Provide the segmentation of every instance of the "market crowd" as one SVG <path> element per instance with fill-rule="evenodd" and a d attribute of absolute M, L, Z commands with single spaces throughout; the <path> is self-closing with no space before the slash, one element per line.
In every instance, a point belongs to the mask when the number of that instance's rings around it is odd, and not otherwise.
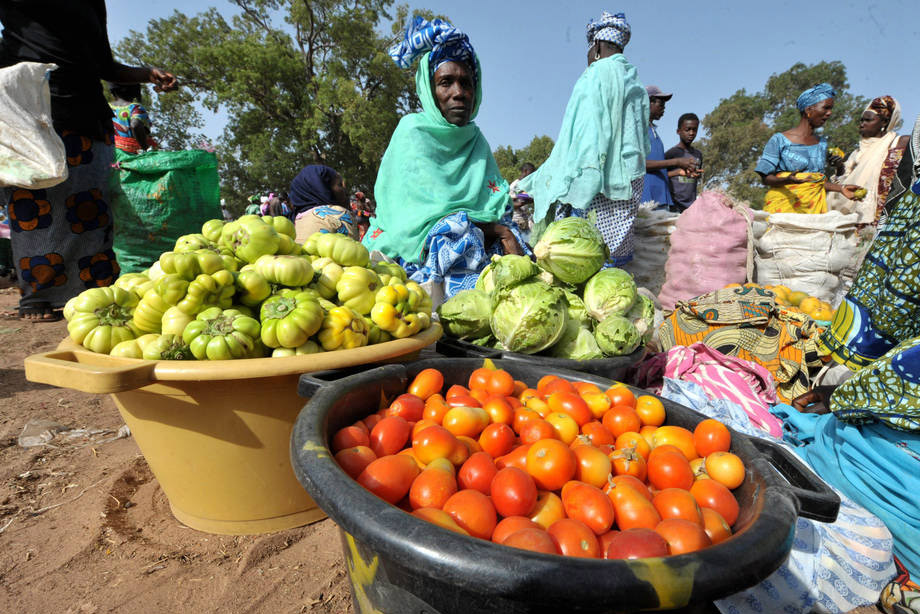
<path fill-rule="evenodd" d="M 592 220 L 608 248 L 607 268 L 628 265 L 636 251 L 634 226 L 641 207 L 679 213 L 693 210 L 705 173 L 704 156 L 693 145 L 701 126 L 698 115 L 683 112 L 668 128 L 676 130 L 678 144 L 665 150 L 663 117 L 673 93 L 644 81 L 625 53 L 632 33 L 625 15 L 606 12 L 586 25 L 587 67 L 574 83 L 551 155 L 539 168 L 527 163 L 511 186 L 502 178 L 487 140 L 474 121 L 482 103 L 484 69 L 468 36 L 447 21 L 415 18 L 388 53 L 401 68 L 415 68 L 415 86 L 422 109 L 401 118 L 382 159 L 371 199 L 361 192 L 349 194 L 344 176 L 329 166 L 309 164 L 286 186 L 251 199 L 246 214 L 287 216 L 295 222 L 298 242 L 315 232 L 340 232 L 362 240 L 369 250 L 401 264 L 415 281 L 440 286 L 445 297 L 471 287 L 493 255 L 528 255 L 550 222 L 574 216 Z M 770 138 L 755 169 L 768 189 L 763 210 L 778 214 L 853 214 L 872 243 L 847 294 L 815 345 L 825 365 L 842 364 L 846 372 L 835 389 L 815 388 L 770 408 L 788 444 L 845 498 L 839 521 L 821 528 L 800 520 L 796 540 L 814 540 L 764 583 L 716 604 L 726 612 L 801 610 L 841 611 L 879 599 L 886 612 L 920 611 L 918 593 L 908 574 L 920 574 L 920 344 L 920 258 L 920 130 L 911 138 L 899 135 L 900 105 L 888 94 L 874 98 L 861 115 L 859 148 L 847 155 L 830 148 L 818 131 L 834 112 L 835 88 L 823 82 L 802 92 L 797 101 L 799 124 Z M 113 59 L 107 35 L 104 0 L 10 0 L 0 3 L 0 68 L 27 61 L 56 63 L 50 79 L 53 122 L 67 150 L 68 178 L 42 191 L 10 187 L 0 189 L 6 215 L 6 269 L 15 271 L 22 294 L 18 316 L 39 321 L 57 320 L 64 302 L 87 287 L 108 284 L 118 276 L 107 182 L 115 147 L 132 154 L 156 147 L 136 83 L 151 83 L 163 93 L 177 88 L 176 77 L 160 69 L 124 66 Z M 755 434 L 757 425 L 736 419 L 734 427 Z M 100 82 L 112 82 L 110 105 Z"/>

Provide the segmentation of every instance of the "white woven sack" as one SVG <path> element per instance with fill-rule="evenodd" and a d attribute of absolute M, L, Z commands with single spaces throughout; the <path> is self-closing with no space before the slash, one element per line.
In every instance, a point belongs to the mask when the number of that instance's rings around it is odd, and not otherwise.
<path fill-rule="evenodd" d="M 656 296 L 665 282 L 665 266 L 670 248 L 670 236 L 673 232 L 680 214 L 652 208 L 658 203 L 649 202 L 640 204 L 634 226 L 634 255 L 632 260 L 621 268 L 631 273 L 637 285 L 648 289 Z"/>
<path fill-rule="evenodd" d="M 44 189 L 59 184 L 67 178 L 68 174 L 64 144 L 53 128 L 51 114 L 50 92 L 48 78 L 49 71 L 56 69 L 57 65 L 32 62 L 22 62 L 6 68 L 0 68 L 0 187 L 14 186 L 30 189 Z"/>

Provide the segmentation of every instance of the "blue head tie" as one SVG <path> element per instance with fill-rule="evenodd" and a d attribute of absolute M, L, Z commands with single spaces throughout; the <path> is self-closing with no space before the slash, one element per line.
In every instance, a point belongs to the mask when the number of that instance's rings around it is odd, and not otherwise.
<path fill-rule="evenodd" d="M 409 68 L 414 60 L 426 52 L 431 51 L 429 65 L 432 76 L 442 64 L 452 61 L 465 64 L 470 67 L 476 82 L 478 82 L 476 55 L 467 35 L 446 21 L 439 19 L 429 20 L 416 16 L 408 25 L 402 38 L 389 48 L 388 55 L 402 68 Z"/>
<path fill-rule="evenodd" d="M 821 83 L 801 93 L 797 99 L 796 106 L 799 111 L 803 111 L 808 107 L 817 104 L 826 99 L 836 97 L 837 93 L 829 83 Z"/>
<path fill-rule="evenodd" d="M 626 20 L 624 13 L 620 13 L 612 14 L 606 11 L 603 11 L 600 19 L 593 19 L 586 25 L 586 36 L 589 46 L 594 44 L 597 41 L 607 41 L 615 44 L 622 49 L 628 44 L 631 36 L 631 29 L 629 24 Z"/>

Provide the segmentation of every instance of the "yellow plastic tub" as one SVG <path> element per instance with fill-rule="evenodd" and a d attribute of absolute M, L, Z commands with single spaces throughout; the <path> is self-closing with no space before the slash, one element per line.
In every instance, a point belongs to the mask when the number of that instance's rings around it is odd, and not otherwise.
<path fill-rule="evenodd" d="M 24 360 L 27 380 L 93 393 L 110 393 L 167 497 L 174 517 L 193 529 L 220 534 L 247 534 L 266 533 L 308 524 L 326 517 L 295 478 L 289 455 L 290 437 L 296 417 L 306 401 L 297 394 L 298 379 L 301 373 L 366 364 L 410 360 L 441 336 L 441 327 L 437 324 L 413 337 L 355 349 L 300 356 L 226 361 L 148 361 L 95 354 L 65 339 L 55 351 L 33 355 Z"/>

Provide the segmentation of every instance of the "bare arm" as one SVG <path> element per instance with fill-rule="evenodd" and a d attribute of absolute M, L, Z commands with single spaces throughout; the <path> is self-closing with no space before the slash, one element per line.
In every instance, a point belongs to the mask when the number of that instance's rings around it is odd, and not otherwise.
<path fill-rule="evenodd" d="M 694 170 L 696 166 L 696 159 L 692 157 L 681 157 L 662 160 L 646 160 L 646 171 L 653 171 L 663 169 L 673 169 Z"/>
<path fill-rule="evenodd" d="M 150 133 L 146 125 L 141 121 L 137 119 L 133 119 L 131 122 L 131 127 L 132 133 L 142 149 L 148 149 L 149 144 L 148 140 Z"/>

